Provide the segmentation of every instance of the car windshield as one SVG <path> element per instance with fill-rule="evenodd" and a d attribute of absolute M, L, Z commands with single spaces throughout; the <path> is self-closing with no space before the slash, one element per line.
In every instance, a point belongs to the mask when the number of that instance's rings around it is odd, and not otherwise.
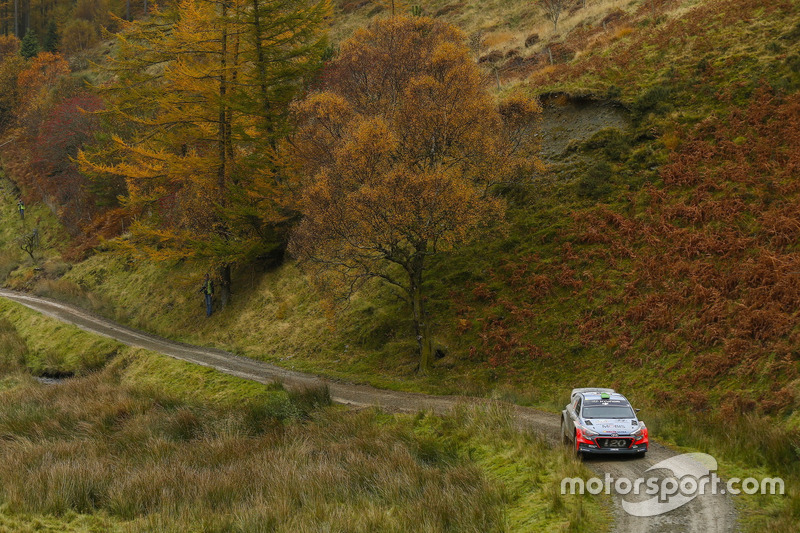
<path fill-rule="evenodd" d="M 621 419 L 634 418 L 634 414 L 633 411 L 629 405 L 585 405 L 582 414 L 584 418 L 593 419 Z"/>

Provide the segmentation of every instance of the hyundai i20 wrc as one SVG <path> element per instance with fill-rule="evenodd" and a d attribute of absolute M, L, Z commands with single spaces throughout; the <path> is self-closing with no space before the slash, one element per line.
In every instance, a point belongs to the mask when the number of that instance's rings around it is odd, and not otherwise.
<path fill-rule="evenodd" d="M 638 419 L 636 412 L 626 398 L 612 389 L 602 388 L 578 388 L 572 390 L 570 402 L 561 413 L 561 430 L 563 443 L 571 445 L 578 455 L 591 454 L 623 454 L 644 456 L 648 449 L 649 444 L 648 431 L 644 423 Z"/>

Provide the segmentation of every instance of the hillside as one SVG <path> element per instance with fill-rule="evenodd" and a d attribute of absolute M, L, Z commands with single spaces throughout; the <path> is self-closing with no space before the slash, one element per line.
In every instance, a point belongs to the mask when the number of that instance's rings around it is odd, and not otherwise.
<path fill-rule="evenodd" d="M 83 260 L 83 253 L 130 222 L 114 208 L 85 226 L 54 205 L 59 221 L 37 212 L 56 239 L 44 247 L 51 258 L 40 269 L 10 253 L 5 260 L 6 285 L 72 301 L 126 323 L 170 337 L 217 346 L 285 366 L 392 388 L 493 396 L 552 409 L 563 405 L 564 391 L 579 384 L 617 387 L 647 409 L 651 431 L 672 443 L 711 452 L 737 469 L 757 468 L 799 480 L 796 440 L 800 427 L 798 235 L 800 190 L 800 7 L 796 2 L 743 0 L 647 1 L 643 2 L 591 1 L 566 9 L 555 30 L 536 5 L 523 2 L 420 1 L 421 12 L 461 27 L 494 95 L 501 99 L 518 90 L 539 97 L 543 106 L 541 134 L 547 172 L 496 191 L 508 204 L 506 228 L 434 261 L 428 284 L 438 357 L 431 375 L 418 376 L 412 320 L 406 307 L 379 284 L 366 285 L 344 306 L 333 308 L 291 259 L 242 262 L 234 270 L 232 304 L 206 321 L 198 289 L 208 264 L 175 257 L 156 264 L 134 253 L 114 253 L 114 243 L 103 243 Z M 790 531 L 798 519 L 800 493 L 789 484 L 789 497 L 780 502 L 744 501 L 746 525 L 754 530 Z M 387 14 L 386 2 L 339 0 L 330 19 L 332 51 L 358 27 Z M 1 148 L 6 171 L 32 199 L 48 194 L 24 167 L 20 151 Z M 10 194 L 4 212 L 13 214 Z"/>

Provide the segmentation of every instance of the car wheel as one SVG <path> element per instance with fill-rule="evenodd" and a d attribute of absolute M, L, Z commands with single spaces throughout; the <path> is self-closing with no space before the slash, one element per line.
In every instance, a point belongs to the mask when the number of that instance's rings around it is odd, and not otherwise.
<path fill-rule="evenodd" d="M 563 417 L 561 420 L 561 439 L 563 444 L 566 445 L 570 444 L 570 440 L 567 436 L 566 427 Z"/>

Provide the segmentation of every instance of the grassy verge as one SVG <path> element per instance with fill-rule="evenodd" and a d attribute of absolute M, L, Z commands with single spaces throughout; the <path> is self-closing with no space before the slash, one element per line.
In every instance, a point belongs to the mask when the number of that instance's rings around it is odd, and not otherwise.
<path fill-rule="evenodd" d="M 290 531 L 323 529 L 357 531 L 498 531 L 585 530 L 608 521 L 599 502 L 589 497 L 563 497 L 557 492 L 561 477 L 588 473 L 562 450 L 552 449 L 536 436 L 516 432 L 511 415 L 499 408 L 462 408 L 451 417 L 387 415 L 377 410 L 346 411 L 331 406 L 324 391 L 289 394 L 279 386 L 266 387 L 139 349 L 116 346 L 116 356 L 98 369 L 93 362 L 103 358 L 108 346 L 86 332 L 64 330 L 57 321 L 43 317 L 34 323 L 32 313 L 12 303 L 0 310 L 0 437 L 5 443 L 0 452 L 0 527 L 12 530 L 119 531 Z M 30 368 L 37 368 L 29 354 L 56 348 L 68 351 L 80 345 L 89 365 L 70 359 L 76 377 L 54 385 L 43 385 L 30 377 Z"/>

